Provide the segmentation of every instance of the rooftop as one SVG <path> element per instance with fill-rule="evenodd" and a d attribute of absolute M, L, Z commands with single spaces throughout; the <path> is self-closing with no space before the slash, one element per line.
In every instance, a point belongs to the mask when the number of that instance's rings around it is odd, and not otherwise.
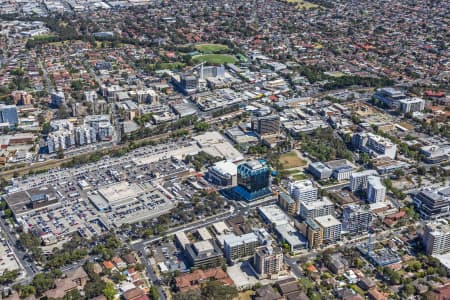
<path fill-rule="evenodd" d="M 315 218 L 315 220 L 317 223 L 323 227 L 328 228 L 326 227 L 336 226 L 341 224 L 341 222 L 333 216 L 331 215 L 325 215 L 327 216 L 323 216 Z"/>

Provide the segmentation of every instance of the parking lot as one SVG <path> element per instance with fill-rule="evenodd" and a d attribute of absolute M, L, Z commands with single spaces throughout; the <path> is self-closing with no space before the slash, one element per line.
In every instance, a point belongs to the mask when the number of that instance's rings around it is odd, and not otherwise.
<path fill-rule="evenodd" d="M 16 260 L 12 250 L 10 248 L 7 244 L 6 239 L 5 241 L 2 237 L 2 241 L 0 243 L 0 275 L 1 273 L 2 275 L 5 270 L 9 270 L 10 271 L 19 269 L 19 266 Z"/>
<path fill-rule="evenodd" d="M 123 223 L 130 223 L 156 217 L 163 213 L 169 212 L 174 206 L 176 201 L 187 201 L 196 190 L 192 185 L 180 186 L 176 189 L 168 188 L 180 181 L 178 176 L 183 176 L 189 173 L 187 166 L 179 159 L 166 155 L 171 151 L 188 146 L 189 142 L 183 141 L 148 147 L 139 148 L 121 157 L 107 157 L 100 162 L 86 164 L 80 167 L 54 169 L 42 174 L 14 180 L 14 184 L 6 198 L 17 219 L 30 230 L 37 232 L 47 244 L 54 244 L 76 232 L 87 238 L 102 234 L 107 231 L 110 226 L 119 226 Z M 149 159 L 153 163 L 136 165 L 133 159 Z M 109 194 L 111 202 L 99 192 L 108 187 L 112 189 Z M 124 185 L 124 194 L 117 193 L 114 189 L 118 185 Z M 131 190 L 143 190 L 128 197 L 125 189 Z M 33 202 L 36 197 L 45 197 L 41 202 Z M 114 199 L 116 195 L 121 199 Z M 169 181 L 169 186 L 164 183 Z"/>
<path fill-rule="evenodd" d="M 181 251 L 176 248 L 173 242 L 163 242 L 157 247 L 153 248 L 153 256 L 156 262 L 161 273 L 178 271 L 182 272 L 186 272 L 187 270 L 186 264 L 184 262 L 185 259 L 182 255 Z"/>

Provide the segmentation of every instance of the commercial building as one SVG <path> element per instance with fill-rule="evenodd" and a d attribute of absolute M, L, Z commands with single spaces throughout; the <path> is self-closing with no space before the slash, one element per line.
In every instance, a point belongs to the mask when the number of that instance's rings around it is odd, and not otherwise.
<path fill-rule="evenodd" d="M 289 218 L 277 205 L 273 204 L 274 205 L 263 206 L 258 208 L 259 212 L 261 216 L 265 223 L 270 225 L 274 224 L 275 226 L 282 225 L 289 223 Z"/>
<path fill-rule="evenodd" d="M 368 180 L 369 176 L 373 176 L 378 174 L 375 170 L 367 170 L 363 171 L 354 173 L 350 176 L 350 188 L 352 192 L 363 191 L 361 190 L 366 190 L 368 186 Z"/>
<path fill-rule="evenodd" d="M 289 246 L 289 251 L 293 253 L 297 253 L 301 250 L 305 249 L 307 245 L 307 241 L 291 224 L 287 223 L 282 225 L 275 226 L 275 231 L 281 243 L 287 243 Z"/>
<path fill-rule="evenodd" d="M 234 188 L 235 193 L 242 199 L 246 201 L 252 201 L 270 194 L 271 193 L 269 188 L 270 170 L 266 163 L 258 160 L 252 160 L 239 165 L 237 169 L 237 181 L 238 185 Z"/>
<path fill-rule="evenodd" d="M 222 237 L 223 241 L 224 249 L 225 256 L 229 262 L 235 261 L 235 260 L 246 257 L 253 256 L 255 252 L 255 248 L 259 246 L 258 238 L 254 232 L 249 233 L 238 236 L 232 233 Z"/>
<path fill-rule="evenodd" d="M 371 163 L 373 167 L 380 175 L 392 173 L 397 170 L 402 169 L 406 169 L 410 166 L 408 163 L 396 160 L 394 160 L 388 157 L 379 157 L 381 158 L 373 159 Z"/>
<path fill-rule="evenodd" d="M 420 112 L 420 111 L 424 110 L 425 106 L 425 102 L 423 99 L 415 97 L 416 98 L 409 98 L 400 100 L 400 110 L 404 113 Z"/>
<path fill-rule="evenodd" d="M 374 98 L 386 105 L 389 108 L 399 108 L 400 106 L 400 100 L 406 99 L 407 97 L 403 92 L 394 88 L 390 87 L 384 87 L 386 88 L 382 88 L 378 89 L 374 95 Z"/>
<path fill-rule="evenodd" d="M 425 162 L 430 163 L 439 163 L 445 161 L 449 159 L 450 151 L 450 145 L 442 146 L 435 145 L 431 145 L 429 146 L 424 146 L 420 148 L 420 153 L 424 155 L 425 157 Z"/>
<path fill-rule="evenodd" d="M 298 202 L 293 199 L 287 194 L 283 192 L 280 192 L 278 196 L 279 204 L 282 209 L 292 215 L 296 215 L 298 211 Z"/>
<path fill-rule="evenodd" d="M 386 188 L 382 183 L 380 177 L 376 176 L 369 176 L 368 179 L 368 183 L 367 198 L 369 203 L 383 202 L 385 201 L 386 193 Z"/>
<path fill-rule="evenodd" d="M 348 205 L 343 208 L 342 225 L 342 231 L 346 233 L 354 234 L 358 234 L 363 233 L 368 231 L 372 223 L 372 215 L 370 211 L 362 206 L 358 205 Z"/>
<path fill-rule="evenodd" d="M 333 243 L 340 240 L 341 238 L 342 225 L 341 222 L 331 215 L 326 215 L 328 216 L 323 216 L 315 218 L 314 221 L 322 228 L 323 232 L 323 239 L 324 241 L 329 243 Z"/>
<path fill-rule="evenodd" d="M 3 196 L 3 198 L 6 202 L 11 210 L 16 219 L 22 218 L 26 218 L 29 212 L 35 211 L 49 207 L 56 207 L 61 205 L 57 191 L 51 185 L 47 185 L 40 188 L 35 188 L 24 191 L 20 191 L 13 193 L 8 194 Z"/>
<path fill-rule="evenodd" d="M 332 170 L 326 166 L 326 165 L 321 162 L 313 162 L 308 166 L 308 170 L 316 179 L 321 180 L 327 179 L 331 176 L 332 172 Z"/>
<path fill-rule="evenodd" d="M 51 100 L 51 104 L 55 107 L 59 107 L 65 104 L 65 96 L 63 92 L 58 92 L 54 91 L 56 92 L 52 92 L 50 96 Z"/>
<path fill-rule="evenodd" d="M 317 217 L 329 215 L 334 215 L 334 204 L 327 197 L 323 197 L 321 200 L 310 202 L 300 202 L 300 206 L 299 213 L 300 217 L 305 220 L 309 218 L 313 219 Z"/>
<path fill-rule="evenodd" d="M 317 199 L 318 189 L 313 184 L 311 180 L 305 179 L 307 180 L 301 180 L 289 183 L 289 189 L 290 195 L 294 200 L 302 202 L 309 202 L 316 201 Z"/>
<path fill-rule="evenodd" d="M 19 124 L 17 109 L 16 105 L 8 105 L 0 104 L 0 123 L 8 123 L 9 127 L 13 127 Z"/>
<path fill-rule="evenodd" d="M 332 170 L 332 172 L 331 177 L 332 177 L 339 181 L 346 180 L 348 180 L 353 171 L 354 167 L 348 160 L 344 159 L 339 159 L 341 160 L 335 160 L 326 162 L 325 164 L 328 168 Z"/>
<path fill-rule="evenodd" d="M 283 268 L 283 250 L 279 247 L 274 247 L 270 245 L 267 245 L 259 247 L 255 250 L 254 262 L 253 263 L 256 271 L 261 278 L 269 277 L 273 275 L 277 275 Z"/>
<path fill-rule="evenodd" d="M 189 93 L 188 94 L 196 91 L 199 85 L 199 81 L 197 77 L 192 75 L 182 75 L 180 81 L 180 86 L 185 93 Z"/>
<path fill-rule="evenodd" d="M 352 136 L 352 143 L 355 148 L 359 149 L 364 152 L 366 152 L 376 157 L 381 157 L 386 156 L 392 159 L 395 159 L 396 153 L 396 144 L 392 142 L 388 139 L 371 133 L 365 132 L 363 133 L 357 133 Z"/>
<path fill-rule="evenodd" d="M 227 161 L 220 161 L 211 166 L 208 170 L 207 179 L 211 181 L 212 183 L 223 186 L 233 186 L 237 185 L 237 166 L 233 162 Z"/>
<path fill-rule="evenodd" d="M 425 225 L 423 237 L 423 242 L 425 246 L 427 255 L 431 255 L 444 254 L 450 251 L 450 226 L 446 220 L 443 219 L 428 223 Z"/>
<path fill-rule="evenodd" d="M 215 242 L 211 240 L 202 241 L 191 244 L 186 245 L 185 248 L 186 248 L 185 253 L 190 267 L 205 268 L 211 268 L 215 267 L 220 266 L 223 261 L 223 254 L 222 252 Z"/>
<path fill-rule="evenodd" d="M 256 118 L 254 118 L 251 123 L 252 125 L 252 130 L 256 132 L 261 136 L 273 134 L 278 134 L 280 130 L 280 119 L 279 115 L 269 115 L 271 116 L 267 116 Z"/>
<path fill-rule="evenodd" d="M 437 219 L 450 217 L 450 187 L 448 186 L 443 188 L 437 189 L 432 189 L 428 188 L 424 189 L 415 195 L 413 199 L 416 206 L 422 219 L 427 220 L 433 220 Z"/>

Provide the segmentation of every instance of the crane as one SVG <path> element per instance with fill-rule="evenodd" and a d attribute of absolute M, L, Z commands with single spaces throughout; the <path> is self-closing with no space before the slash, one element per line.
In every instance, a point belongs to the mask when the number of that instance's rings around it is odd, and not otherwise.
<path fill-rule="evenodd" d="M 194 70 L 198 68 L 198 67 L 202 67 L 200 69 L 200 79 L 203 80 L 204 78 L 203 67 L 205 63 L 206 62 L 202 62 L 190 68 L 189 70 Z"/>

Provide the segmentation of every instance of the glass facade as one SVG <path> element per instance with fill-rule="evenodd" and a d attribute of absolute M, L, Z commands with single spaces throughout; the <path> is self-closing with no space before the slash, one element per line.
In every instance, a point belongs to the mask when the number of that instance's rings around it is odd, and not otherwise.
<path fill-rule="evenodd" d="M 270 176 L 270 170 L 268 166 L 263 162 L 259 161 L 251 161 L 242 164 L 238 166 L 237 171 L 237 181 L 238 185 L 235 187 L 235 191 L 240 197 L 247 201 L 251 201 L 264 196 L 270 194 L 269 184 Z"/>

